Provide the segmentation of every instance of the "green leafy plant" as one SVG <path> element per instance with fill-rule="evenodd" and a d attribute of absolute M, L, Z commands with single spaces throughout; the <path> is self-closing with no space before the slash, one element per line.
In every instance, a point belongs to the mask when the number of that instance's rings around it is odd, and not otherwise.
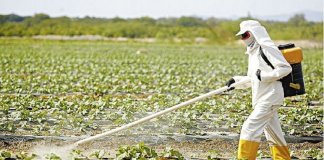
<path fill-rule="evenodd" d="M 2 151 L 0 152 L 1 158 L 6 159 L 7 158 L 11 158 L 12 155 L 11 152 L 6 151 Z"/>
<path fill-rule="evenodd" d="M 106 152 L 102 150 L 98 150 L 100 151 L 96 151 L 89 155 L 91 156 L 89 157 L 93 157 L 97 159 L 102 159 L 106 157 L 104 157 L 106 153 Z"/>
<path fill-rule="evenodd" d="M 185 159 L 183 155 L 178 151 L 170 147 L 168 147 L 162 152 L 162 156 L 163 158 L 172 159 L 183 160 Z"/>
<path fill-rule="evenodd" d="M 303 151 L 305 152 L 304 153 L 307 157 L 307 158 L 319 160 L 317 159 L 323 159 L 323 150 L 321 149 L 316 149 L 312 148 L 308 150 Z"/>
<path fill-rule="evenodd" d="M 12 160 L 11 159 L 15 160 L 13 159 L 24 160 L 32 160 L 36 158 L 36 155 L 34 154 L 29 155 L 28 153 L 24 152 L 20 152 L 14 153 L 7 151 L 0 151 L 0 160 L 10 160 L 8 159 Z"/>
<path fill-rule="evenodd" d="M 45 158 L 49 160 L 62 160 L 61 157 L 60 157 L 57 155 L 53 153 L 51 153 L 47 155 L 46 156 Z"/>
<path fill-rule="evenodd" d="M 155 150 L 148 147 L 143 143 L 139 143 L 139 144 L 132 146 L 123 146 L 119 148 L 117 153 L 116 156 L 117 156 L 116 159 L 145 159 L 156 158 L 157 156 L 157 154 Z"/>

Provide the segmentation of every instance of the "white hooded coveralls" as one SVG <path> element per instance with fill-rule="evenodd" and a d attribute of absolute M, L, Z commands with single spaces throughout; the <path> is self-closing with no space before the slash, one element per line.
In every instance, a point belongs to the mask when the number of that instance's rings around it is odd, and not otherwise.
<path fill-rule="evenodd" d="M 262 133 L 265 132 L 266 138 L 270 143 L 270 145 L 286 146 L 287 145 L 283 135 L 278 117 L 277 108 L 283 104 L 284 96 L 283 88 L 281 83 L 279 80 L 290 73 L 292 70 L 290 65 L 286 60 L 270 38 L 265 28 L 256 21 L 246 21 L 246 26 L 241 27 L 241 32 L 251 31 L 256 40 L 256 42 L 252 48 L 247 47 L 247 54 L 249 59 L 247 76 L 237 76 L 233 77 L 236 82 L 244 78 L 250 78 L 250 83 L 235 88 L 242 89 L 252 87 L 252 104 L 254 109 L 248 118 L 243 124 L 240 136 L 240 140 L 245 140 L 249 141 L 260 142 Z M 260 54 L 260 46 L 264 53 L 274 67 L 276 69 L 272 69 L 262 58 Z M 261 82 L 257 77 L 256 73 L 259 68 L 261 71 Z"/>

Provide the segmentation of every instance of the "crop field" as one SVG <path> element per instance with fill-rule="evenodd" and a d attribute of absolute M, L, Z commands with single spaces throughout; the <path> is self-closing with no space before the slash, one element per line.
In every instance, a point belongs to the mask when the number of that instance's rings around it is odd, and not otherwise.
<path fill-rule="evenodd" d="M 224 86 L 225 82 L 235 75 L 245 75 L 247 71 L 247 57 L 243 46 L 233 45 L 224 45 L 172 44 L 93 41 L 59 41 L 20 39 L 0 39 L 0 159 L 17 156 L 32 158 L 32 148 L 42 143 L 60 145 L 66 144 L 115 128 L 200 95 Z M 201 159 L 225 157 L 234 158 L 240 129 L 244 121 L 252 110 L 251 103 L 251 89 L 246 90 L 235 90 L 217 95 L 162 116 L 144 124 L 91 143 L 87 146 L 81 146 L 72 154 L 82 157 L 90 157 L 95 158 L 123 156 L 127 157 L 125 153 L 136 147 L 130 145 L 138 144 L 140 150 L 153 149 L 167 157 L 179 157 L 183 156 L 187 159 L 196 158 Z M 303 48 L 304 58 L 302 65 L 307 94 L 285 99 L 285 105 L 278 110 L 282 126 L 293 155 L 297 157 L 322 158 L 323 112 L 323 48 L 314 49 Z M 265 144 L 259 153 L 259 157 L 266 157 L 270 155 L 265 141 Z M 54 154 L 46 155 L 46 159 L 60 159 Z M 221 148 L 228 145 L 228 149 Z"/>

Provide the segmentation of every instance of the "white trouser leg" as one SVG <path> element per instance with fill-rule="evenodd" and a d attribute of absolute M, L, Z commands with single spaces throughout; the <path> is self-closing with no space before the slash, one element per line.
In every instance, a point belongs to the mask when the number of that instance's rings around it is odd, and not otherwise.
<path fill-rule="evenodd" d="M 284 138 L 284 137 L 280 124 L 277 111 L 276 113 L 275 111 L 273 118 L 269 121 L 268 126 L 267 124 L 264 131 L 267 141 L 269 142 L 270 146 L 278 145 L 279 146 L 286 146 L 287 144 Z"/>
<path fill-rule="evenodd" d="M 263 133 L 265 128 L 268 124 L 274 117 L 277 112 L 277 110 L 278 106 L 274 106 L 270 104 L 260 104 L 262 103 L 255 105 L 254 109 L 248 118 L 243 124 L 240 136 L 240 140 L 245 140 L 257 142 L 260 142 L 262 133 Z"/>

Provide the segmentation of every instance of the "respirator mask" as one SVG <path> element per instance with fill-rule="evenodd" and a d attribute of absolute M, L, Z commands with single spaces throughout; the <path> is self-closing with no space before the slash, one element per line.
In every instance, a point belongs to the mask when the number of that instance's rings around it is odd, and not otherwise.
<path fill-rule="evenodd" d="M 252 33 L 248 31 L 244 33 L 241 35 L 241 40 L 243 40 L 243 41 L 246 45 L 247 47 L 252 48 L 253 48 L 254 44 L 255 44 L 256 40 Z"/>

